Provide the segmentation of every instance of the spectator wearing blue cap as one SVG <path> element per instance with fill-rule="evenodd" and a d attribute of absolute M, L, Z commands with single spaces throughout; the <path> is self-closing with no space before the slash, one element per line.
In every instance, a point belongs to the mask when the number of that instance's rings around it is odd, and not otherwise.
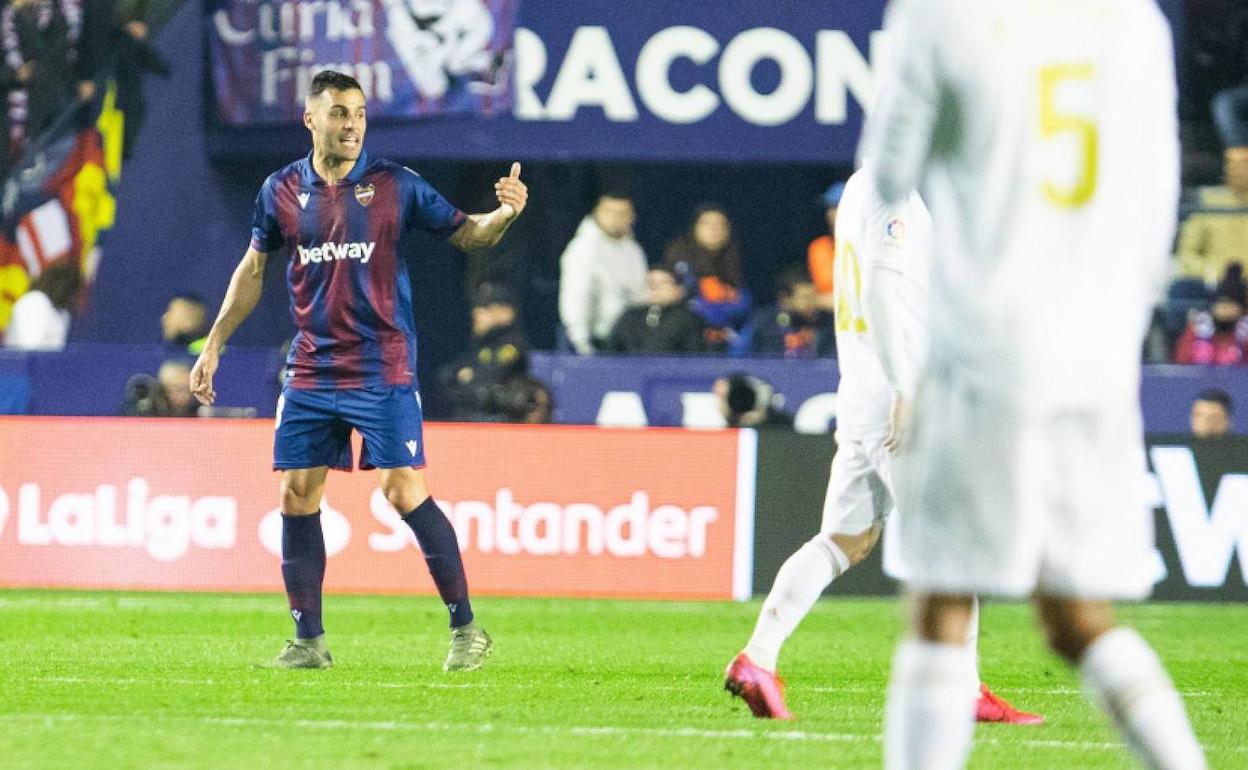
<path fill-rule="evenodd" d="M 846 185 L 842 182 L 835 182 L 819 197 L 825 208 L 828 233 L 814 239 L 808 246 L 808 269 L 819 295 L 819 307 L 826 311 L 834 311 L 833 289 L 834 285 L 835 225 L 837 210 Z"/>

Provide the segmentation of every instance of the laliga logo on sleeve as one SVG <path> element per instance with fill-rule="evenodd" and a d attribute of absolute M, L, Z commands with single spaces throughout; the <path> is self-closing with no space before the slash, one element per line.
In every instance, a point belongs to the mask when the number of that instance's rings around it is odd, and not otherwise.
<path fill-rule="evenodd" d="M 351 534 L 350 524 L 344 515 L 329 505 L 328 500 L 323 500 L 321 506 L 321 521 L 327 556 L 333 556 L 345 549 L 350 540 Z M 280 509 L 275 509 L 262 518 L 258 528 L 258 533 L 261 544 L 268 552 L 279 558 L 282 554 L 282 515 Z"/>
<path fill-rule="evenodd" d="M 371 182 L 367 184 L 357 184 L 354 189 L 354 196 L 361 206 L 367 207 L 371 202 L 375 193 L 375 185 Z"/>
<path fill-rule="evenodd" d="M 898 217 L 894 217 L 885 225 L 885 243 L 890 246 L 899 247 L 903 244 L 907 236 L 907 227 L 905 221 Z"/>

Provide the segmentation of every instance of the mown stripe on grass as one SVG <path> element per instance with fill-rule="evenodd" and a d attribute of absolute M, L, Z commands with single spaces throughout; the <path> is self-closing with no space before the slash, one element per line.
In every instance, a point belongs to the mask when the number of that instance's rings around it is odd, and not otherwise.
<path fill-rule="evenodd" d="M 754 730 L 744 729 L 716 730 L 688 727 L 656 728 L 601 725 L 593 726 L 526 725 L 481 723 L 370 721 L 331 719 L 312 720 L 306 719 L 290 720 L 247 717 L 161 716 L 141 715 L 149 722 L 187 722 L 228 727 L 289 728 L 375 732 L 454 732 L 479 734 L 593 737 L 636 737 L 723 740 L 761 740 L 787 742 L 839 743 L 881 743 L 881 734 L 833 733 L 794 730 Z M 1071 751 L 1123 751 L 1123 746 L 1117 742 L 1067 741 L 1051 739 L 1018 739 L 1004 740 L 988 736 L 976 738 L 976 744 Z M 30 720 L 51 728 L 62 722 L 121 721 L 133 722 L 137 715 L 11 713 L 3 715 L 5 720 Z M 1227 749 L 1236 753 L 1248 753 L 1248 747 L 1238 746 Z"/>

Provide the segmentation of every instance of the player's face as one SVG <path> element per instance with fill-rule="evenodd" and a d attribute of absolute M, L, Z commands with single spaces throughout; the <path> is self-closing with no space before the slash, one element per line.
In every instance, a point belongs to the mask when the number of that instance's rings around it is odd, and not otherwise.
<path fill-rule="evenodd" d="M 728 219 L 723 213 L 716 211 L 707 211 L 697 218 L 694 228 L 694 237 L 698 244 L 710 251 L 718 251 L 726 245 L 730 236 L 730 225 Z"/>
<path fill-rule="evenodd" d="M 308 100 L 304 118 L 305 124 L 312 134 L 314 150 L 320 155 L 341 160 L 357 160 L 362 149 L 367 124 L 364 94 L 354 89 L 342 91 L 327 88 L 319 95 Z"/>
<path fill-rule="evenodd" d="M 1214 401 L 1206 401 L 1198 400 L 1193 403 L 1191 415 L 1191 430 L 1193 435 L 1198 438 L 1210 438 L 1225 435 L 1230 431 L 1230 423 L 1229 416 L 1221 404 Z"/>

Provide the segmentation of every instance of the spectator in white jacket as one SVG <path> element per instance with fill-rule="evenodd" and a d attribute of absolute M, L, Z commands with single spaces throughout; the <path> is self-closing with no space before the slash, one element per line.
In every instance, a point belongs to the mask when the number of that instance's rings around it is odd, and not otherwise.
<path fill-rule="evenodd" d="M 619 316 L 632 304 L 640 301 L 644 294 L 647 260 L 644 252 L 632 235 L 636 212 L 629 197 L 609 193 L 602 195 L 591 214 L 585 217 L 561 258 L 560 317 L 569 341 L 578 354 L 589 355 L 604 346 Z"/>
<path fill-rule="evenodd" d="M 11 349 L 50 351 L 60 350 L 65 346 L 71 320 L 70 309 L 75 307 L 83 287 L 81 273 L 75 260 L 66 258 L 46 267 L 33 283 L 28 291 L 20 297 L 13 306 L 8 326 L 4 333 L 4 346 Z"/>

